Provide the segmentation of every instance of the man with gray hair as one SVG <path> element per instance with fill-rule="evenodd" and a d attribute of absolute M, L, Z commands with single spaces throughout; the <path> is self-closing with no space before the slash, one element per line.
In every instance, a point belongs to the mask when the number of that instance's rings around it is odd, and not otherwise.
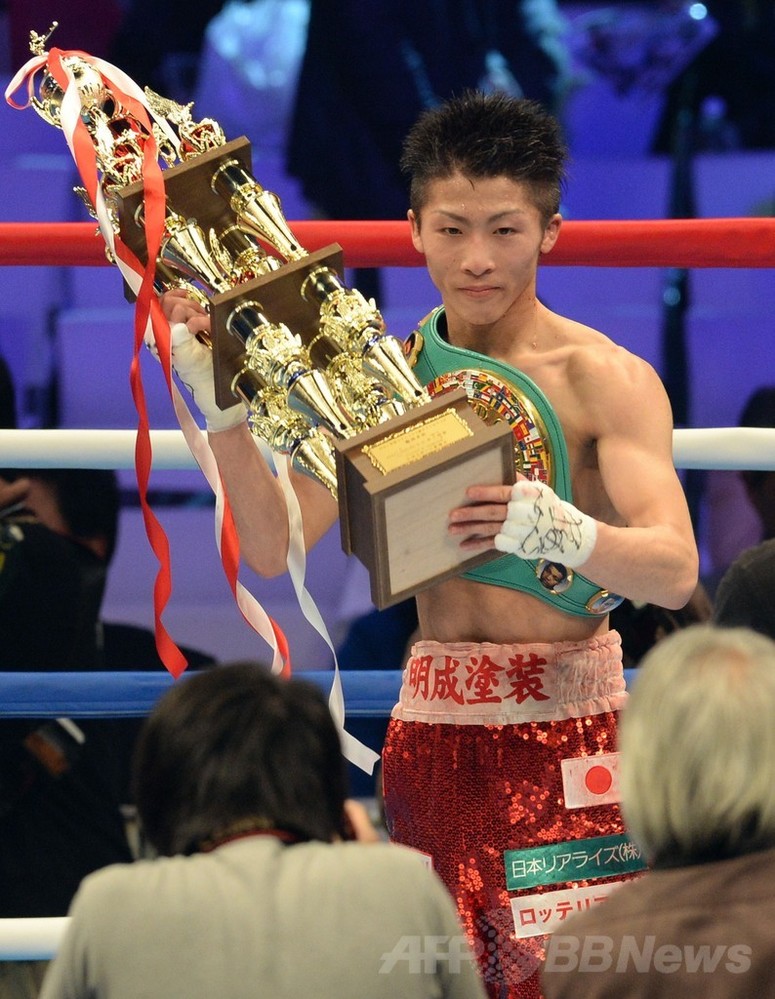
<path fill-rule="evenodd" d="M 652 868 L 640 878 L 620 886 L 604 904 L 569 919 L 550 938 L 542 975 L 546 999 L 681 996 L 708 999 L 775 995 L 775 797 L 772 781 L 775 751 L 775 641 L 748 629 L 694 625 L 663 640 L 644 658 L 620 727 L 622 809 L 630 833 Z"/>

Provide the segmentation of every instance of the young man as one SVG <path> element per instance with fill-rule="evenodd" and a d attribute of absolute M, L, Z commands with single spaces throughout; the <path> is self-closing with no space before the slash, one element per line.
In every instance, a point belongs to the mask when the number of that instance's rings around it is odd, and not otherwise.
<path fill-rule="evenodd" d="M 493 996 L 535 996 L 543 935 L 549 919 L 606 894 L 600 886 L 629 873 L 612 861 L 584 874 L 567 857 L 600 856 L 603 847 L 625 852 L 614 785 L 616 712 L 625 699 L 619 640 L 608 628 L 607 610 L 622 596 L 678 609 L 689 599 L 697 581 L 698 558 L 685 499 L 671 461 L 672 421 L 666 393 L 652 368 L 595 331 L 548 310 L 535 296 L 539 258 L 553 248 L 561 227 L 559 205 L 565 153 L 557 122 L 534 102 L 469 93 L 425 113 L 408 136 L 402 163 L 412 179 L 410 220 L 414 244 L 423 255 L 444 304 L 425 320 L 413 345 L 417 375 L 435 390 L 460 381 L 473 386 L 491 381 L 510 402 L 517 437 L 528 420 L 542 431 L 542 447 L 518 463 L 518 470 L 539 479 L 508 486 L 470 483 L 468 505 L 450 512 L 449 530 L 467 550 L 498 549 L 506 556 L 417 594 L 421 641 L 413 649 L 387 736 L 384 757 L 385 801 L 392 837 L 426 853 L 456 899 L 469 934 L 477 943 L 483 972 Z M 260 459 L 239 406 L 224 414 L 208 406 L 212 442 L 235 512 L 245 558 L 258 572 L 271 575 L 286 570 L 287 513 L 279 486 Z M 326 490 L 309 478 L 296 476 L 307 546 L 311 546 L 336 519 L 336 505 Z M 208 383 L 190 370 L 206 363 L 196 342 L 179 327 L 174 362 L 202 405 Z M 199 309 L 178 294 L 164 303 L 168 317 L 196 333 L 209 322 Z M 560 564 L 573 579 L 560 590 L 539 579 L 548 562 Z M 593 766 L 584 761 L 596 754 L 606 755 Z"/>

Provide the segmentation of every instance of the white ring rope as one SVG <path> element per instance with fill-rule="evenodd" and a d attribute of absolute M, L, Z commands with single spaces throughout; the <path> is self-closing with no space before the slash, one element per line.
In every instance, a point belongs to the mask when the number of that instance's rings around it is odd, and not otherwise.
<path fill-rule="evenodd" d="M 69 917 L 8 918 L 0 919 L 0 961 L 47 960 L 54 956 L 69 922 Z"/>
<path fill-rule="evenodd" d="M 0 430 L 0 464 L 7 468 L 32 468 L 53 467 L 134 469 L 136 432 L 132 430 L 63 429 L 45 430 Z M 676 467 L 686 469 L 722 469 L 775 470 L 775 428 L 727 427 L 726 428 L 676 429 L 673 435 L 673 456 Z M 154 467 L 166 469 L 190 469 L 198 467 L 180 430 L 156 430 L 151 432 Z"/>

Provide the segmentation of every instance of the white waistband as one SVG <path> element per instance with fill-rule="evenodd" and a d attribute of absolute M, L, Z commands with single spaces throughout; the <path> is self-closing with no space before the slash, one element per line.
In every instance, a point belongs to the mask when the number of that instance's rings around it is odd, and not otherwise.
<path fill-rule="evenodd" d="M 619 634 L 612 631 L 584 642 L 536 643 L 514 645 L 420 642 L 413 647 L 403 675 L 399 701 L 392 713 L 393 718 L 439 724 L 514 724 L 582 717 L 622 709 L 626 698 Z"/>

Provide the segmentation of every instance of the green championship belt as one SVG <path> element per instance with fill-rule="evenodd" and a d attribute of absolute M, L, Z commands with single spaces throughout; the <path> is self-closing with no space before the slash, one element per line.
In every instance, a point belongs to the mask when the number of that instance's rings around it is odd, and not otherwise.
<path fill-rule="evenodd" d="M 454 347 L 443 336 L 446 321 L 443 306 L 430 314 L 406 342 L 406 350 L 413 362 L 415 373 L 433 396 L 454 388 L 465 388 L 472 407 L 487 424 L 505 420 L 513 427 L 516 470 L 528 478 L 546 483 L 564 500 L 573 502 L 567 448 L 563 432 L 554 410 L 538 386 L 518 369 L 483 354 Z M 585 617 L 601 617 L 620 604 L 623 598 L 600 587 L 576 571 L 545 559 L 529 560 L 505 554 L 500 558 L 463 573 L 463 577 L 479 582 L 517 589 L 531 594 L 567 613 Z"/>

